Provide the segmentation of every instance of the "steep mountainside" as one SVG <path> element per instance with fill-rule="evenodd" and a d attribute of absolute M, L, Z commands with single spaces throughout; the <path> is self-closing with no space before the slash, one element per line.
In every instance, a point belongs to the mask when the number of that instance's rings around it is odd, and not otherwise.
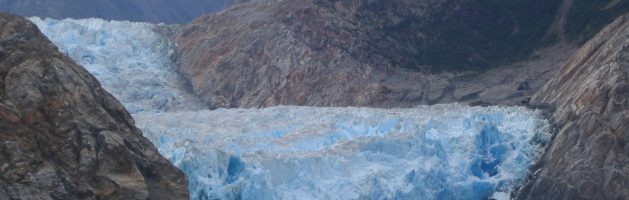
<path fill-rule="evenodd" d="M 474 69 L 504 63 L 529 54 L 536 47 L 543 43 L 542 39 L 553 20 L 559 1 L 525 0 L 516 0 L 507 2 L 482 0 L 453 0 L 419 1 L 408 0 L 394 1 L 375 1 L 359 0 L 345 1 L 323 0 L 310 0 L 295 2 L 254 1 L 232 12 L 245 9 L 250 12 L 250 17 L 238 17 L 234 14 L 218 15 L 219 18 L 231 17 L 238 24 L 247 23 L 252 20 L 265 24 L 271 23 L 282 25 L 310 47 L 316 50 L 325 50 L 326 46 L 340 48 L 358 60 L 406 68 L 417 69 L 427 66 L 434 71 L 449 69 Z M 263 31 L 268 27 L 252 26 L 248 29 Z M 227 25 L 233 28 L 239 25 Z M 388 61 L 377 61 L 384 58 Z"/>
<path fill-rule="evenodd" d="M 349 1 L 308 0 L 304 1 L 255 1 L 234 6 L 218 14 L 200 18 L 181 28 L 174 39 L 178 46 L 177 61 L 201 98 L 212 107 L 256 107 L 282 104 L 324 106 L 368 106 L 391 107 L 459 101 L 478 104 L 489 103 L 515 104 L 527 100 L 548 78 L 550 73 L 565 60 L 572 51 L 570 45 L 555 45 L 548 51 L 535 53 L 533 58 L 527 61 L 513 64 L 518 58 L 528 57 L 534 48 L 543 44 L 547 29 L 553 21 L 559 2 L 549 1 L 515 1 L 508 5 L 494 1 L 373 1 L 359 0 Z M 510 63 L 506 69 L 490 69 L 493 65 Z"/>
<path fill-rule="evenodd" d="M 25 0 L 0 0 L 0 11 L 13 13 L 24 16 L 33 16 L 57 18 L 98 18 L 116 20 L 123 20 L 153 22 L 176 23 L 186 23 L 199 16 L 221 10 L 231 1 L 229 0 L 129 0 Z"/>
<path fill-rule="evenodd" d="M 547 104 L 557 108 L 552 118 L 559 128 L 554 143 L 549 149 L 542 161 L 542 168 L 530 182 L 520 192 L 519 199 L 629 199 L 627 187 L 629 183 L 629 122 L 629 14 L 619 18 L 586 44 L 559 70 L 557 75 L 534 96 L 530 103 L 540 105 Z"/>
<path fill-rule="evenodd" d="M 576 42 L 584 43 L 596 34 L 605 26 L 613 21 L 619 16 L 629 12 L 629 1 L 623 0 L 600 0 L 596 1 L 586 0 L 564 0 L 564 2 L 569 2 L 570 6 L 569 12 L 567 12 L 565 18 L 566 18 L 564 26 L 565 33 L 564 34 L 568 39 L 578 41 Z"/>
<path fill-rule="evenodd" d="M 147 140 L 135 126 L 132 118 L 119 102 L 103 89 L 93 76 L 84 69 L 59 52 L 56 47 L 41 34 L 35 25 L 25 19 L 12 15 L 0 14 L 0 195 L 0 199 L 188 199 L 187 182 L 185 176 L 158 153 L 156 148 Z"/>

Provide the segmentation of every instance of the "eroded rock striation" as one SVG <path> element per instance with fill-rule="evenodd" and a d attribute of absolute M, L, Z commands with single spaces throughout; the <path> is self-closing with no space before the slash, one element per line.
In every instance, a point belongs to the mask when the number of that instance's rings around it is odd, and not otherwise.
<path fill-rule="evenodd" d="M 532 180 L 523 187 L 519 194 L 519 199 L 625 199 L 629 198 L 629 149 L 629 84 L 629 15 L 625 15 L 613 22 L 587 43 L 558 71 L 556 76 L 533 97 L 531 104 L 550 105 L 556 109 L 552 117 L 558 129 L 553 145 L 549 148 L 541 164 L 541 168 Z"/>
<path fill-rule="evenodd" d="M 56 47 L 41 34 L 35 25 L 23 18 L 0 13 L 0 199 L 184 199 L 188 199 L 187 182 L 185 176 L 158 153 L 157 149 L 147 140 L 135 126 L 132 118 L 119 102 L 103 89 L 95 78 L 83 68 L 59 52 Z"/>

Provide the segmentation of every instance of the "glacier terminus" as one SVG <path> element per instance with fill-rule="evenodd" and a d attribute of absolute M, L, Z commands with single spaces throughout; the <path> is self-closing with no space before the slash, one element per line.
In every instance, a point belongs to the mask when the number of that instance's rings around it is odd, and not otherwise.
<path fill-rule="evenodd" d="M 283 106 L 258 109 L 227 109 L 207 110 L 191 91 L 168 57 L 170 51 L 168 38 L 156 32 L 158 25 L 144 23 L 109 21 L 97 19 L 65 20 L 30 18 L 59 48 L 78 63 L 83 65 L 133 114 L 136 124 L 169 160 L 188 175 L 191 199 L 466 199 L 508 198 L 508 194 L 526 179 L 532 166 L 541 156 L 550 138 L 549 122 L 543 118 L 541 112 L 522 107 L 475 107 L 453 104 L 393 109 L 359 108 L 326 108 Z"/>
<path fill-rule="evenodd" d="M 150 140 L 156 143 L 162 153 L 189 176 L 190 187 L 193 199 L 417 199 L 485 199 L 496 192 L 506 192 L 511 190 L 527 177 L 529 167 L 541 156 L 543 144 L 549 140 L 548 123 L 540 117 L 540 113 L 519 107 L 513 108 L 490 107 L 486 108 L 455 105 L 438 105 L 404 109 L 278 107 L 259 109 L 221 109 L 213 111 L 204 111 L 150 114 L 146 113 L 135 115 L 139 126 Z"/>

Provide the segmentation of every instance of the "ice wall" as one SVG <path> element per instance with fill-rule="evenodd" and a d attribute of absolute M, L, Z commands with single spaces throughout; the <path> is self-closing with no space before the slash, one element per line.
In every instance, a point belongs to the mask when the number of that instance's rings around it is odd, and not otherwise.
<path fill-rule="evenodd" d="M 540 117 L 538 112 L 518 107 L 513 108 L 491 107 L 486 108 L 455 105 L 440 105 L 405 109 L 278 107 L 260 109 L 240 109 L 150 114 L 144 113 L 135 116 L 138 124 L 149 138 L 155 142 L 161 152 L 188 175 L 193 199 L 414 199 L 485 199 L 497 192 L 508 192 L 526 177 L 529 168 L 541 155 L 544 143 L 548 141 L 548 123 Z"/>
<path fill-rule="evenodd" d="M 160 25 L 146 23 L 111 21 L 99 19 L 85 19 L 77 20 L 71 19 L 59 20 L 34 17 L 30 18 L 44 34 L 64 53 L 83 66 L 89 71 L 100 81 L 104 88 L 120 100 L 131 113 L 146 111 L 198 110 L 204 106 L 187 86 L 186 82 L 176 71 L 172 62 L 169 58 L 169 39 L 153 31 Z"/>

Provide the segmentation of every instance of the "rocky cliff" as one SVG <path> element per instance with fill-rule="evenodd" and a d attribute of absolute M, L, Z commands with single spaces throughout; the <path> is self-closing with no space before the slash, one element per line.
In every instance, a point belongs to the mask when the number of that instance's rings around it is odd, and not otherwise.
<path fill-rule="evenodd" d="M 190 79 L 197 94 L 211 107 L 259 107 L 275 105 L 403 107 L 416 105 L 455 102 L 466 102 L 474 105 L 526 103 L 530 98 L 572 54 L 582 43 L 618 16 L 629 11 L 629 1 L 606 0 L 600 1 L 574 0 L 538 0 L 490 1 L 486 0 L 382 1 L 358 0 L 345 1 L 323 0 L 288 1 L 250 0 L 243 1 L 217 14 L 200 18 L 180 28 L 174 39 L 178 46 L 176 59 L 185 75 Z"/>
<path fill-rule="evenodd" d="M 629 198 L 629 149 L 629 84 L 629 15 L 625 15 L 613 22 L 587 43 L 558 71 L 556 76 L 539 91 L 530 102 L 535 105 L 550 105 L 556 109 L 552 117 L 558 129 L 553 145 L 549 148 L 534 178 L 524 186 L 519 195 L 519 199 L 625 199 Z"/>
<path fill-rule="evenodd" d="M 186 23 L 199 16 L 218 11 L 228 4 L 230 0 L 137 0 L 51 0 L 0 0 L 0 11 L 13 13 L 24 16 L 31 16 L 48 17 L 60 19 L 65 18 L 99 18 L 113 20 L 122 20 L 152 22 L 175 23 Z"/>
<path fill-rule="evenodd" d="M 135 126 L 133 120 L 121 104 L 102 88 L 95 78 L 84 69 L 62 54 L 39 31 L 35 25 L 25 19 L 12 15 L 0 14 L 0 199 L 184 199 L 188 199 L 187 182 L 185 176 L 158 153 L 156 149 L 141 133 Z"/>
<path fill-rule="evenodd" d="M 176 58 L 183 71 L 191 81 L 196 92 L 210 107 L 257 107 L 283 104 L 321 106 L 362 106 L 395 107 L 458 101 L 479 104 L 493 103 L 516 104 L 527 100 L 549 77 L 554 68 L 567 59 L 573 48 L 568 45 L 556 45 L 544 52 L 529 53 L 544 42 L 546 31 L 553 21 L 559 1 L 515 1 L 507 5 L 499 5 L 494 1 L 368 1 L 364 0 L 346 1 L 308 0 L 304 1 L 253 1 L 236 5 L 218 14 L 200 18 L 180 29 L 175 38 L 178 48 Z M 523 62 L 512 62 L 522 57 L 528 58 Z M 496 64 L 509 67 L 495 68 Z"/>

